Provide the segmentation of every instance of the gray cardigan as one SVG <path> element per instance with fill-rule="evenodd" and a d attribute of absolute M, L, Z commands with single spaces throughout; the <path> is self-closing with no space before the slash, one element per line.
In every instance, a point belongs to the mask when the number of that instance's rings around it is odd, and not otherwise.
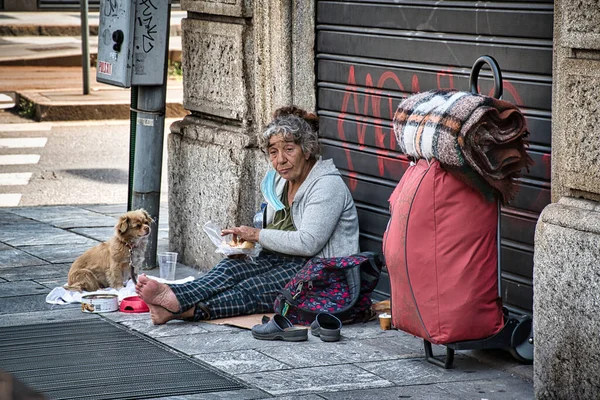
<path fill-rule="evenodd" d="M 267 249 L 289 255 L 312 257 L 339 257 L 346 256 L 360 252 L 359 247 L 359 229 L 357 212 L 349 190 L 331 159 L 326 160 L 318 160 L 298 190 L 291 206 L 293 220 L 296 231 L 283 231 L 271 229 L 261 229 L 258 242 Z M 278 176 L 276 185 L 276 192 L 279 197 L 283 191 L 285 180 Z M 265 214 L 266 223 L 272 222 L 275 210 L 268 205 Z"/>

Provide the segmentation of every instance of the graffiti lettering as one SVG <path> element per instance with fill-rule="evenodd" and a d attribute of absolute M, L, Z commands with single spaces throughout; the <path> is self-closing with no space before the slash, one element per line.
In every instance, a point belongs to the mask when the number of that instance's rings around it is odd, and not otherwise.
<path fill-rule="evenodd" d="M 118 7 L 117 0 L 106 0 L 104 1 L 103 12 L 104 16 L 110 16 L 117 12 Z"/>
<path fill-rule="evenodd" d="M 141 27 L 145 28 L 145 31 L 142 36 L 142 50 L 146 53 L 148 53 L 154 49 L 155 34 L 158 33 L 156 29 L 157 25 L 152 23 L 153 19 L 153 11 L 157 10 L 157 8 L 152 2 L 152 0 L 140 0 L 139 6 L 143 6 L 142 15 L 144 18 L 138 16 L 138 22 Z"/>
<path fill-rule="evenodd" d="M 157 10 L 158 8 L 153 4 L 152 0 L 141 0 L 139 4 L 146 7 L 143 11 L 142 14 L 145 16 L 153 15 L 151 9 Z"/>
<path fill-rule="evenodd" d="M 402 92 L 407 92 L 399 77 L 393 71 L 385 71 L 375 80 L 370 73 L 365 74 L 364 85 L 357 83 L 355 67 L 351 65 L 348 71 L 340 112 L 337 118 L 337 136 L 342 142 L 349 173 L 348 185 L 351 191 L 355 190 L 358 184 L 357 175 L 352 157 L 351 149 L 348 143 L 349 136 L 356 137 L 359 149 L 363 149 L 367 146 L 368 129 L 374 126 L 373 136 L 370 142 L 375 144 L 376 159 L 379 176 L 383 177 L 387 173 L 399 178 L 399 163 L 393 160 L 405 159 L 405 156 L 399 155 L 396 139 L 393 129 L 393 125 L 388 121 L 393 120 L 397 99 L 384 95 L 383 88 L 391 82 L 393 87 Z M 442 70 L 436 74 L 437 89 L 455 89 L 454 76 L 451 70 Z M 523 104 L 522 100 L 515 87 L 509 82 L 503 80 L 503 86 L 506 92 L 510 94 L 514 100 L 515 104 Z M 412 75 L 410 93 L 417 93 L 421 91 L 419 77 L 416 73 Z M 493 95 L 493 86 L 488 95 Z M 360 108 L 360 98 L 364 102 Z M 355 132 L 348 131 L 349 127 Z M 367 117 L 372 114 L 372 118 Z"/>

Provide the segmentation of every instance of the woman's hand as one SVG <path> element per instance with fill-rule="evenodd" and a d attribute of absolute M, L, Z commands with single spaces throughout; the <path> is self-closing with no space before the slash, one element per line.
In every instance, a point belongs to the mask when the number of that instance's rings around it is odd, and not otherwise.
<path fill-rule="evenodd" d="M 245 241 L 255 242 L 259 242 L 259 237 L 260 229 L 254 228 L 247 226 L 241 226 L 227 229 L 223 229 L 221 233 L 223 237 L 224 236 L 230 234 L 231 234 Z"/>

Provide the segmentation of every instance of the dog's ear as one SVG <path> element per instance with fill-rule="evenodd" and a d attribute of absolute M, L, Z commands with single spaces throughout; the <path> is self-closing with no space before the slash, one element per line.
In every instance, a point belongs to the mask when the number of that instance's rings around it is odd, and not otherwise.
<path fill-rule="evenodd" d="M 128 217 L 124 216 L 121 216 L 117 225 L 117 228 L 120 233 L 125 233 L 128 228 Z"/>
<path fill-rule="evenodd" d="M 146 219 L 147 223 L 149 224 L 155 221 L 153 219 L 150 215 L 146 210 L 142 209 L 141 210 L 141 211 Z"/>

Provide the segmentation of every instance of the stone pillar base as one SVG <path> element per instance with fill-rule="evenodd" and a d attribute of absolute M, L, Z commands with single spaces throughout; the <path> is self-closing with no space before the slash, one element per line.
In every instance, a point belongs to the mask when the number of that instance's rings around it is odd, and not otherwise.
<path fill-rule="evenodd" d="M 254 142 L 255 138 L 250 136 L 241 128 L 234 128 L 189 115 L 183 120 L 172 123 L 168 143 L 169 215 L 169 247 L 179 252 L 179 261 L 204 271 L 215 265 L 223 256 L 215 253 L 215 246 L 208 238 L 203 229 L 204 223 L 211 221 L 223 227 L 251 225 L 254 214 L 260 208 L 258 197 L 260 193 L 259 184 L 263 171 L 256 171 L 256 157 L 263 157 Z M 259 159 L 258 165 L 266 164 Z"/>
<path fill-rule="evenodd" d="M 536 399 L 600 399 L 600 202 L 564 197 L 557 203 L 548 205 L 541 214 L 536 228 L 534 264 L 534 385 Z"/>

